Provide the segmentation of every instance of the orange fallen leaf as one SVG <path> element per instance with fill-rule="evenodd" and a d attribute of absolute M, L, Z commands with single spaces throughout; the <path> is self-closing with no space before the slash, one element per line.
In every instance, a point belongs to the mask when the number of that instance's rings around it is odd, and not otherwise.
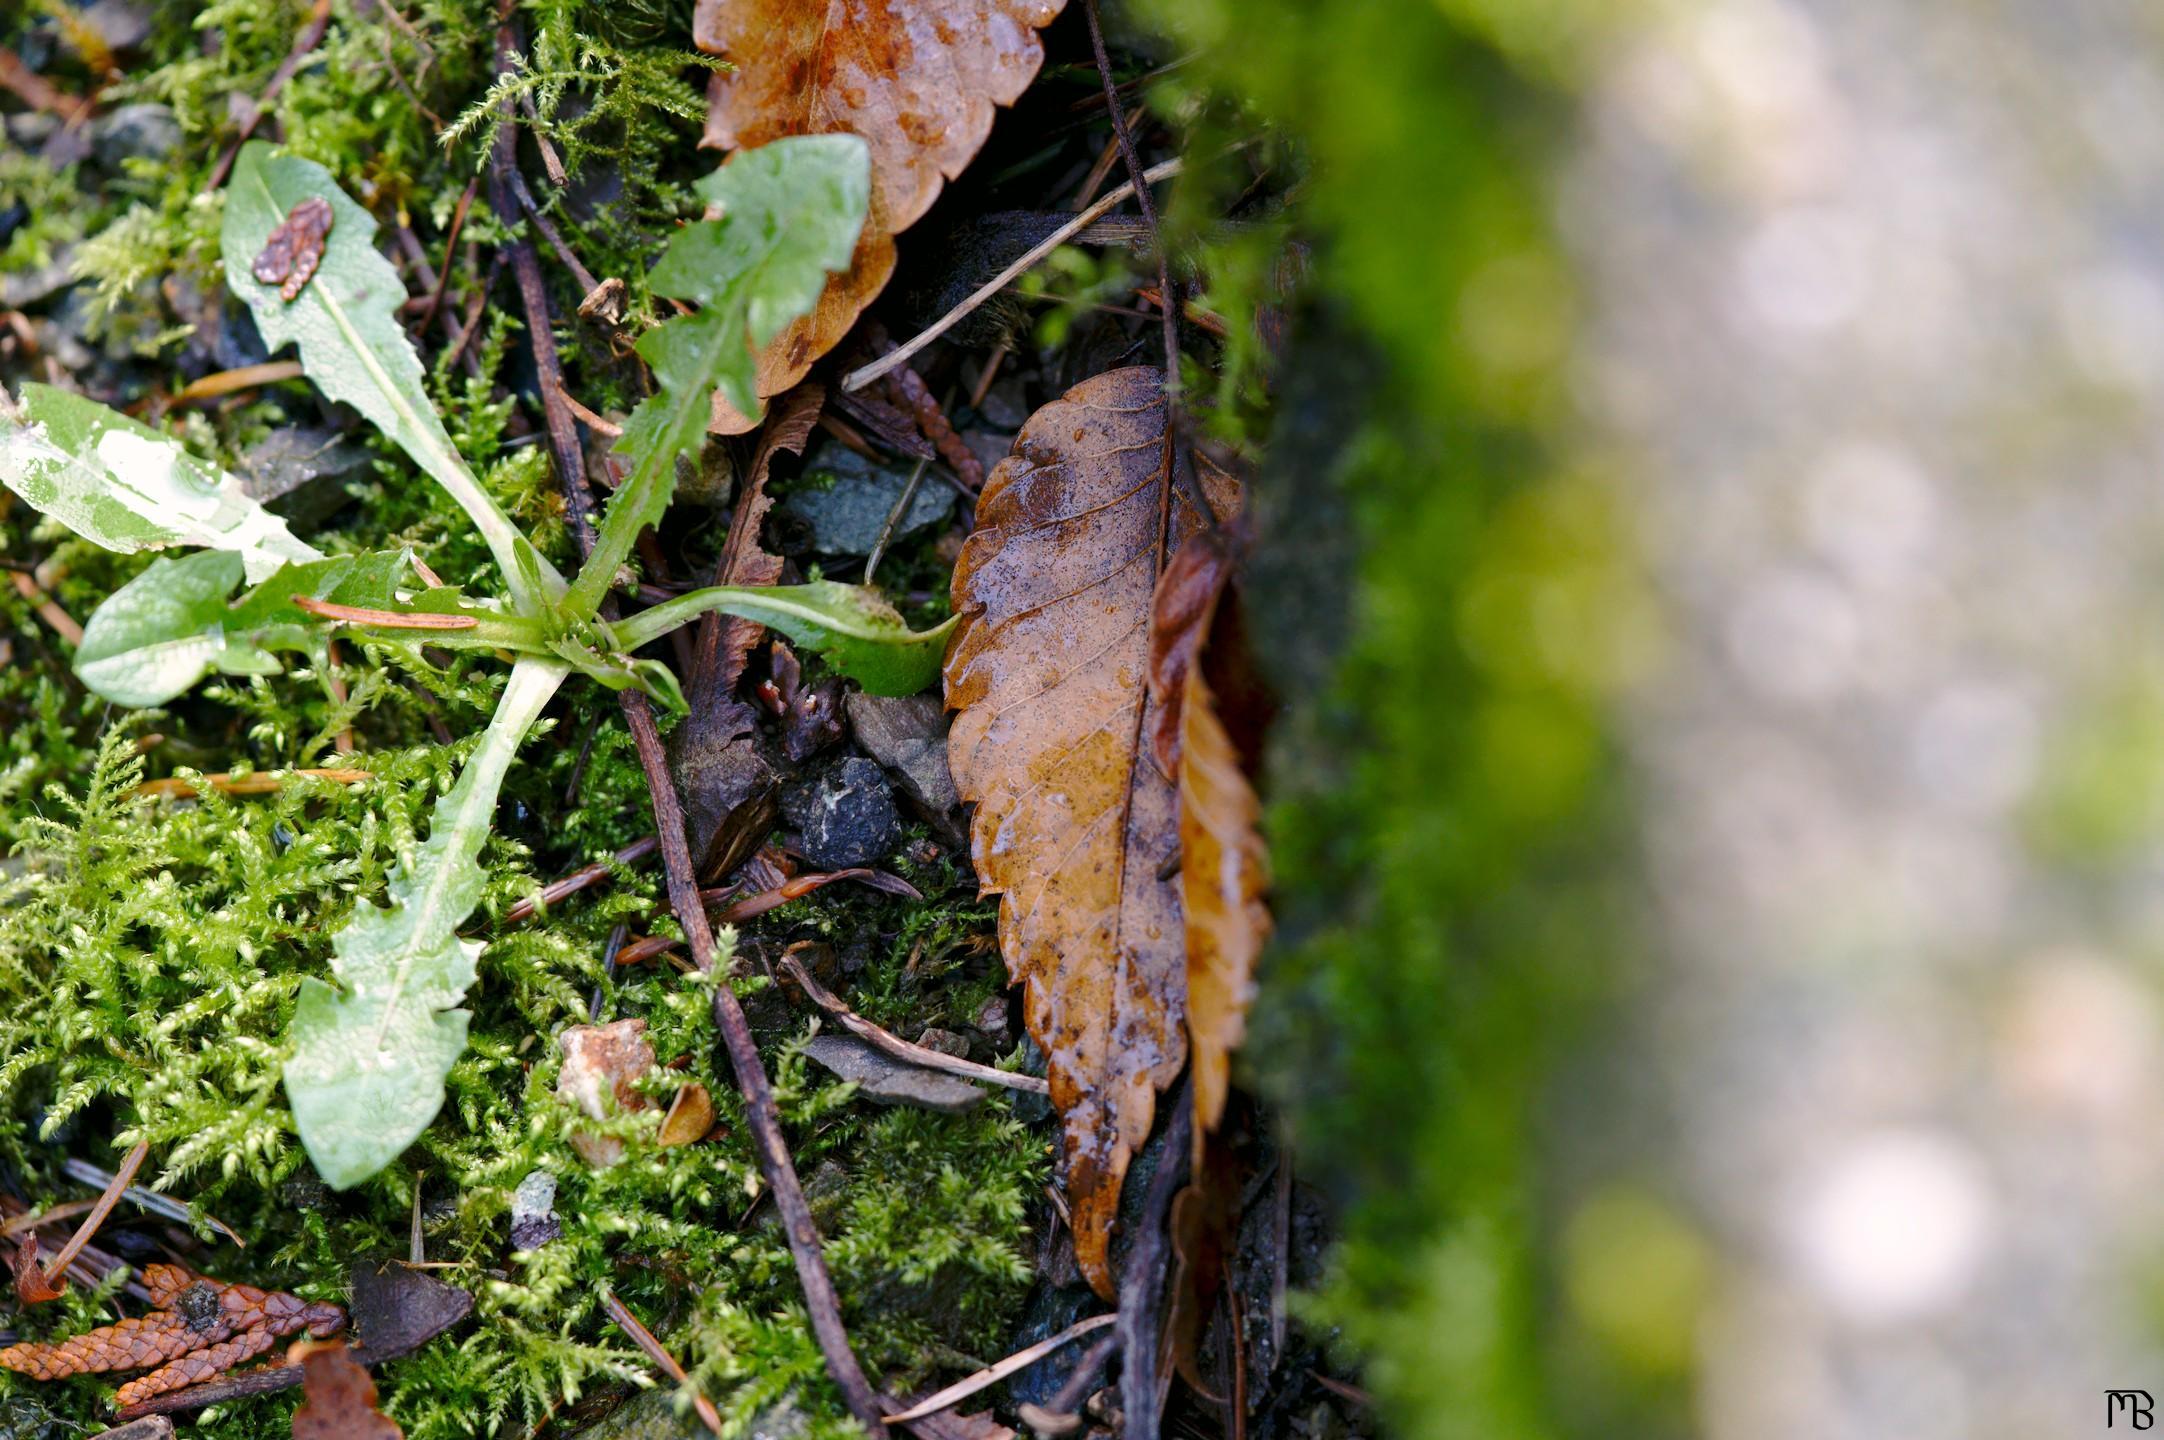
<path fill-rule="evenodd" d="M 1063 0 L 697 0 L 692 28 L 699 48 L 727 57 L 736 68 L 713 75 L 704 144 L 727 149 L 755 148 L 781 136 L 845 132 L 861 136 L 871 148 L 872 190 L 869 215 L 849 270 L 833 277 L 814 312 L 784 329 L 760 356 L 757 391 L 763 398 L 785 390 L 842 337 L 891 276 L 896 256 L 892 238 L 925 214 L 947 179 L 958 177 L 988 136 L 996 106 L 1012 103 L 1034 79 L 1044 56 L 1036 31 L 1058 15 Z M 752 424 L 717 398 L 714 430 L 737 434 Z"/>
<path fill-rule="evenodd" d="M 377 1389 L 372 1378 L 344 1344 L 336 1341 L 316 1342 L 301 1341 L 290 1347 L 288 1360 L 297 1359 L 303 1370 L 303 1401 L 293 1414 L 291 1432 L 295 1440 L 403 1440 L 400 1426 L 376 1409 Z"/>
<path fill-rule="evenodd" d="M 944 666 L 947 704 L 958 711 L 949 738 L 950 765 L 962 798 L 975 802 L 971 852 L 984 893 L 1000 893 L 1000 942 L 1012 977 L 1025 986 L 1025 1022 L 1047 1054 L 1052 1099 L 1062 1114 L 1066 1175 L 1079 1266 L 1101 1296 L 1113 1294 L 1108 1250 L 1122 1181 L 1133 1153 L 1149 1136 L 1157 1091 L 1174 1079 L 1186 1057 L 1186 967 L 1178 886 L 1165 872 L 1178 840 L 1175 786 L 1153 764 L 1146 739 L 1157 707 L 1145 688 L 1152 597 L 1173 547 L 1207 523 L 1170 484 L 1165 408 L 1159 371 L 1135 366 L 1091 378 L 1032 416 L 987 484 L 953 581 L 954 606 L 961 618 Z"/>

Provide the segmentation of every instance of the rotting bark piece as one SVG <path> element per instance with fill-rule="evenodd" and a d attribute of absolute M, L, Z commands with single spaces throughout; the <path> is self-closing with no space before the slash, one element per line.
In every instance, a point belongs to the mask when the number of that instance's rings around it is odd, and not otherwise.
<path fill-rule="evenodd" d="M 804 1055 L 844 1080 L 855 1083 L 864 1097 L 889 1105 L 900 1105 L 950 1114 L 966 1113 L 982 1102 L 987 1091 L 958 1077 L 898 1059 L 853 1036 L 822 1034 L 804 1043 Z"/>
<path fill-rule="evenodd" d="M 1174 546 L 1209 523 L 1172 484 L 1161 375 L 1137 366 L 1096 376 L 1036 413 L 987 483 L 953 583 L 961 620 L 945 659 L 946 703 L 958 712 L 949 735 L 949 759 L 961 798 L 976 803 L 971 852 L 983 891 L 1000 895 L 1000 941 L 1013 979 L 1023 984 L 1027 1027 L 1047 1053 L 1052 1097 L 1060 1112 L 1078 1263 L 1100 1295 L 1114 1293 L 1108 1251 L 1126 1166 L 1151 1131 L 1156 1092 L 1174 1079 L 1186 1057 L 1186 973 L 1178 890 L 1165 865 L 1177 849 L 1176 791 L 1151 758 L 1146 741 L 1157 706 L 1145 689 L 1152 596 Z"/>
<path fill-rule="evenodd" d="M 779 820 L 779 771 L 768 757 L 752 711 L 741 703 L 729 702 L 703 710 L 696 707 L 671 739 L 669 747 L 670 768 L 685 798 L 687 837 L 700 885 L 711 885 L 743 864 L 765 839 Z"/>
<path fill-rule="evenodd" d="M 251 261 L 250 272 L 259 283 L 279 285 L 281 298 L 289 303 L 295 300 L 319 267 L 335 215 L 328 200 L 313 195 L 297 203 L 278 226 L 271 231 L 263 248 Z"/>

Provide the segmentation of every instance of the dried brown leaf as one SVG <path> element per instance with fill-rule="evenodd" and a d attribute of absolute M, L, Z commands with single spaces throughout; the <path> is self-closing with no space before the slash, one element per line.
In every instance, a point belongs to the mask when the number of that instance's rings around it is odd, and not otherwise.
<path fill-rule="evenodd" d="M 697 1082 L 688 1082 L 678 1090 L 664 1118 L 657 1136 L 658 1143 L 666 1148 L 696 1143 L 705 1137 L 713 1125 L 715 1112 L 711 1097 L 705 1086 Z"/>
<path fill-rule="evenodd" d="M 43 1267 L 40 1243 L 34 1234 L 24 1234 L 10 1260 L 16 1292 L 24 1306 L 43 1303 L 60 1298 L 68 1292 L 68 1282 L 64 1274 L 48 1278 Z"/>
<path fill-rule="evenodd" d="M 1178 887 L 1162 875 L 1177 842 L 1176 790 L 1150 759 L 1146 740 L 1156 708 L 1145 687 L 1152 596 L 1172 548 L 1206 522 L 1169 483 L 1166 419 L 1159 371 L 1136 366 L 1099 375 L 1033 415 L 986 486 L 953 582 L 960 622 L 945 663 L 946 702 L 959 712 L 950 733 L 950 763 L 961 797 L 974 803 L 972 854 L 983 891 L 1000 894 L 1000 940 L 1012 977 L 1025 986 L 1025 1021 L 1047 1055 L 1052 1097 L 1063 1118 L 1066 1172 L 1079 1266 L 1101 1295 L 1112 1295 L 1109 1247 L 1123 1175 L 1151 1128 L 1156 1092 L 1174 1078 L 1185 1058 L 1186 976 Z"/>
<path fill-rule="evenodd" d="M 288 1358 L 297 1358 L 302 1368 L 304 1400 L 292 1415 L 293 1440 L 401 1440 L 403 1433 L 398 1425 L 376 1409 L 377 1390 L 372 1378 L 345 1345 L 336 1341 L 317 1343 L 303 1341 L 292 1346 Z"/>
<path fill-rule="evenodd" d="M 925 214 L 947 179 L 957 177 L 987 139 L 996 106 L 1013 103 L 1035 76 L 1044 56 L 1036 31 L 1057 16 L 1065 0 L 698 0 L 693 34 L 701 49 L 728 57 L 736 68 L 713 76 L 704 144 L 729 149 L 752 148 L 784 136 L 844 132 L 860 135 L 871 148 L 872 190 L 869 216 L 850 270 L 832 278 L 817 310 L 782 331 L 761 355 L 758 391 L 764 397 L 788 388 L 841 337 L 889 279 L 896 259 L 892 238 Z M 734 434 L 749 425 L 717 408 L 715 429 Z"/>

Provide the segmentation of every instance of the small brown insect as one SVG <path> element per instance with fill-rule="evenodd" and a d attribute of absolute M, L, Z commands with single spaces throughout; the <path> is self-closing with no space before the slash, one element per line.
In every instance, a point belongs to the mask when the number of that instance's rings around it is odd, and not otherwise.
<path fill-rule="evenodd" d="M 179 1266 L 156 1264 L 146 1267 L 143 1276 L 156 1310 L 56 1342 L 26 1342 L 0 1350 L 0 1367 L 45 1381 L 81 1373 L 157 1368 L 120 1387 L 114 1400 L 122 1408 L 208 1379 L 271 1348 L 277 1338 L 305 1328 L 318 1339 L 342 1329 L 347 1317 L 340 1306 L 197 1276 Z"/>
<path fill-rule="evenodd" d="M 292 302 L 318 269 L 335 215 L 327 199 L 312 196 L 297 203 L 268 238 L 266 244 L 251 264 L 251 272 L 260 283 L 279 285 L 282 300 Z"/>

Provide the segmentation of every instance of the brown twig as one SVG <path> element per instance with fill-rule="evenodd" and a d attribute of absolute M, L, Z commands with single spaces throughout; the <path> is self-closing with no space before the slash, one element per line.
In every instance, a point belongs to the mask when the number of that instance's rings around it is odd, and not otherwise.
<path fill-rule="evenodd" d="M 832 1280 L 824 1261 L 820 1237 L 782 1135 L 776 1103 L 746 1017 L 725 977 L 717 977 L 712 1005 L 717 1026 L 743 1098 L 760 1170 L 781 1214 L 811 1325 L 831 1376 L 852 1413 L 874 1434 L 879 1434 L 885 1409 L 850 1347 Z M 681 805 L 647 697 L 641 691 L 625 690 L 618 697 L 650 790 L 670 901 L 699 970 L 712 975 L 719 962 L 718 949 L 699 892 Z M 565 425 L 551 420 L 549 431 L 570 513 L 581 517 L 591 512 L 592 502 L 561 384 L 542 387 L 544 406 L 561 412 Z M 527 330 L 537 344 L 551 326 L 544 294 L 521 291 L 529 306 Z M 504 69 L 516 47 L 506 11 L 497 35 L 499 70 Z M 573 527 L 582 555 L 590 555 L 594 538 L 590 526 Z"/>
<path fill-rule="evenodd" d="M 398 612 L 339 604 L 304 595 L 291 596 L 292 605 L 310 614 L 347 623 L 390 629 L 445 630 L 465 630 L 477 627 L 480 621 L 474 616 L 417 612 Z"/>
<path fill-rule="evenodd" d="M 947 1408 L 1025 1368 L 1065 1345 L 1116 1322 L 1116 1315 L 1106 1314 L 1082 1320 L 1055 1335 L 1013 1354 L 941 1390 L 901 1412 L 885 1417 L 888 1423 L 899 1423 L 923 1417 Z"/>
<path fill-rule="evenodd" d="M 173 395 L 170 405 L 179 406 L 219 397 L 241 390 L 301 377 L 305 370 L 297 360 L 267 362 L 208 374 L 192 382 Z"/>
<path fill-rule="evenodd" d="M 878 563 L 883 557 L 894 530 L 906 511 L 920 485 L 928 462 L 920 459 L 910 475 L 909 479 L 886 515 L 867 559 L 863 583 L 867 586 L 872 585 Z M 981 465 L 978 470 L 978 485 L 982 483 Z M 912 373 L 905 368 L 900 373 Z"/>
<path fill-rule="evenodd" d="M 644 861 L 658 852 L 658 837 L 649 834 L 616 852 L 610 861 L 589 864 L 544 886 L 536 897 L 517 901 L 503 916 L 500 923 L 506 926 L 520 923 L 530 918 L 543 907 L 555 905 L 572 895 L 610 877 L 617 869 Z"/>
<path fill-rule="evenodd" d="M 1121 1407 L 1124 1419 L 1123 1440 L 1157 1440 L 1159 1429 L 1159 1299 L 1168 1263 L 1167 1224 L 1172 1201 L 1185 1178 L 1189 1165 L 1193 1114 L 1192 1081 L 1184 1078 L 1172 1101 L 1159 1156 L 1135 1230 L 1119 1295 L 1118 1339 L 1124 1360 L 1121 1378 Z"/>
<path fill-rule="evenodd" d="M 436 316 L 447 289 L 452 268 L 452 258 L 461 231 L 477 189 L 479 176 L 470 179 L 457 204 L 446 236 L 444 248 L 444 264 L 432 287 L 416 329 L 424 334 Z"/>
<path fill-rule="evenodd" d="M 876 1434 L 885 1411 L 851 1350 L 832 1281 L 824 1262 L 820 1236 L 787 1151 L 772 1091 L 742 1007 L 727 983 L 714 987 L 713 1011 L 743 1098 L 760 1167 L 781 1215 L 814 1332 L 832 1377 L 853 1414 Z M 619 695 L 653 799 L 671 902 L 701 972 L 713 972 L 719 954 L 698 891 L 681 807 L 645 694 L 627 690 Z"/>
<path fill-rule="evenodd" d="M 45 1266 L 48 1282 L 65 1270 L 95 1234 L 127 1188 L 147 1156 L 147 1142 L 139 1142 L 125 1157 L 91 1211 L 56 1257 Z"/>
<path fill-rule="evenodd" d="M 324 768 L 304 768 L 291 770 L 256 772 L 237 775 L 223 772 L 201 776 L 195 781 L 172 777 L 142 783 L 132 792 L 137 796 L 176 799 L 192 798 L 199 794 L 201 785 L 207 785 L 225 794 L 249 796 L 274 793 L 282 787 L 288 777 L 306 777 L 348 784 L 364 783 L 374 778 L 372 773 L 356 769 Z"/>
<path fill-rule="evenodd" d="M 614 1323 L 626 1332 L 656 1366 L 680 1386 L 690 1384 L 687 1374 L 680 1364 L 651 1332 L 608 1287 L 603 1287 L 600 1293 L 603 1306 Z M 723 1429 L 721 1417 L 711 1401 L 694 1389 L 692 1393 L 693 1407 L 702 1422 L 717 1436 Z"/>
<path fill-rule="evenodd" d="M 13 570 L 10 574 L 11 583 L 45 623 L 72 646 L 80 647 L 83 637 L 82 627 L 67 611 L 43 592 L 31 574 Z"/>
<path fill-rule="evenodd" d="M 1036 1094 L 1049 1094 L 1048 1082 L 1039 1077 L 1002 1071 L 907 1042 L 862 1017 L 843 1001 L 821 986 L 794 955 L 783 955 L 782 964 L 809 999 L 841 1023 L 849 1031 L 879 1049 L 910 1064 L 955 1075 L 968 1080 Z"/>
<path fill-rule="evenodd" d="M 205 188 L 213 192 L 223 185 L 241 149 L 252 134 L 266 109 L 324 37 L 331 18 L 332 0 L 316 0 L 308 22 L 297 36 L 292 48 L 266 85 L 261 95 L 253 101 L 236 137 L 214 169 Z"/>

